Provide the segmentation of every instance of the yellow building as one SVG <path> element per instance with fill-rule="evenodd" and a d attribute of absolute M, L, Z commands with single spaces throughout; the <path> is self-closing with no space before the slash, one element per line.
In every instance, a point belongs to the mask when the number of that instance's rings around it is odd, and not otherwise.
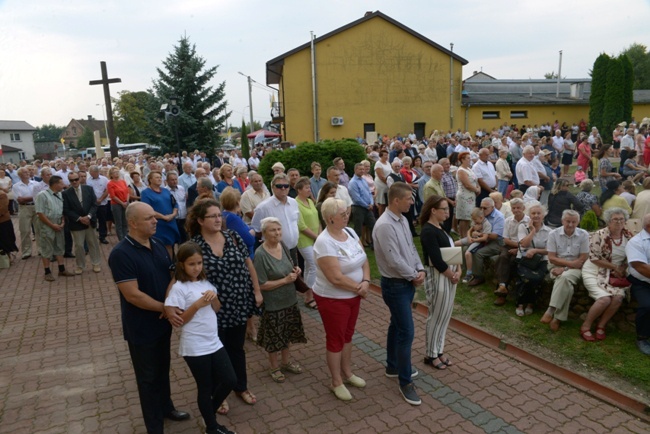
<path fill-rule="evenodd" d="M 339 139 L 374 132 L 392 136 L 401 133 L 405 135 L 413 130 L 419 138 L 430 133 L 433 129 L 462 127 L 464 122 L 464 110 L 461 105 L 462 66 L 468 64 L 466 60 L 391 18 L 377 11 L 302 45 L 267 62 L 267 85 L 279 85 L 279 101 L 276 106 L 273 121 L 282 124 L 283 138 L 294 143 L 330 139 Z"/>
<path fill-rule="evenodd" d="M 489 131 L 504 124 L 522 126 L 552 124 L 557 120 L 561 123 L 566 122 L 570 127 L 572 123 L 578 124 L 582 118 L 588 122 L 589 118 L 589 101 L 591 86 L 591 79 L 561 79 L 559 85 L 555 79 L 497 79 L 483 72 L 476 72 L 463 82 L 463 122 L 458 126 L 465 131 L 473 132 L 480 128 Z M 635 90 L 633 94 L 633 117 L 639 120 L 650 115 L 650 90 Z"/>

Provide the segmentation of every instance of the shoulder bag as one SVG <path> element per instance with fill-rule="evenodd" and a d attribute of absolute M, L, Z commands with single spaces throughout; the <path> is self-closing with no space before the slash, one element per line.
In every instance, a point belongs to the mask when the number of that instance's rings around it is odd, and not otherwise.
<path fill-rule="evenodd" d="M 297 291 L 301 293 L 305 293 L 306 292 L 310 289 L 304 281 L 300 275 L 298 275 L 298 276 L 294 282 L 296 290 Z M 282 242 L 281 243 L 282 247 L 285 253 L 289 259 L 293 267 L 297 266 L 294 263 L 289 250 L 287 246 Z"/>

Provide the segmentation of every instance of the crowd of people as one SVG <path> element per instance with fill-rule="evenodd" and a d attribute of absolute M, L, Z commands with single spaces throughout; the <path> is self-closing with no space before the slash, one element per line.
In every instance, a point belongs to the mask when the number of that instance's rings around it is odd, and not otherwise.
<path fill-rule="evenodd" d="M 232 391 L 248 406 L 258 401 L 248 386 L 245 339 L 253 341 L 267 352 L 269 378 L 279 384 L 305 370 L 291 355 L 291 345 L 307 342 L 298 302 L 320 314 L 325 332 L 325 351 L 333 395 L 344 402 L 353 399 L 349 387 L 363 388 L 367 382 L 353 372 L 351 341 L 363 299 L 367 296 L 371 279 L 367 251 L 373 250 L 379 271 L 382 297 L 390 313 L 385 376 L 398 379 L 400 395 L 413 406 L 422 403 L 412 380 L 419 374 L 411 359 L 414 328 L 411 306 L 417 286 L 423 284 L 428 308 L 425 364 L 442 371 L 454 365 L 443 349 L 459 281 L 473 287 L 485 283 L 486 260 L 495 263 L 495 306 L 504 306 L 512 297 L 517 317 L 534 314 L 545 281 L 552 281 L 551 301 L 540 320 L 556 332 L 568 316 L 573 292 L 581 281 L 594 301 L 579 332 L 586 342 L 606 339 L 606 326 L 630 291 L 639 304 L 636 317 L 637 347 L 650 356 L 650 182 L 646 159 L 650 154 L 647 126 L 619 125 L 613 145 L 602 143 L 596 128 L 588 134 L 583 122 L 567 129 L 503 126 L 488 133 L 436 132 L 419 140 L 413 134 L 383 138 L 365 146 L 367 158 L 347 165 L 354 168 L 351 177 L 342 158 L 335 158 L 328 168 L 314 161 L 309 175 L 275 162 L 268 187 L 257 170 L 268 149 L 256 148 L 248 160 L 237 151 L 210 156 L 197 151 L 179 156 L 82 159 L 25 162 L 0 167 L 0 250 L 13 257 L 18 250 L 9 214 L 18 213 L 21 259 L 27 260 L 34 255 L 32 235 L 48 282 L 55 281 L 50 262 L 57 261 L 58 276 L 71 277 L 85 273 L 87 252 L 93 272 L 101 272 L 99 247 L 115 234 L 117 239 L 108 261 L 120 294 L 123 327 L 136 377 L 147 432 L 162 432 L 163 419 L 184 420 L 190 415 L 175 409 L 170 396 L 169 377 L 171 327 L 182 327 L 180 351 L 197 383 L 197 403 L 209 433 L 230 433 L 216 418 L 229 412 L 227 397 Z M 601 228 L 590 233 L 578 226 L 590 214 Z M 636 234 L 627 229 L 632 218 L 640 225 Z M 422 256 L 416 251 L 415 237 L 421 238 Z M 75 258 L 72 270 L 66 269 L 65 258 Z M 614 170 L 615 154 L 623 162 Z M 600 185 L 600 196 L 592 193 L 594 185 Z M 575 175 L 569 172 L 577 158 Z"/>

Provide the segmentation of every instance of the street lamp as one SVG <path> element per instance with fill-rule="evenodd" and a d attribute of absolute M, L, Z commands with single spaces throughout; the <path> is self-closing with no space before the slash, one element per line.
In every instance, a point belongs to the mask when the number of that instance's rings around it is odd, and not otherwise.
<path fill-rule="evenodd" d="M 165 120 L 168 121 L 170 116 L 178 117 L 180 114 L 180 109 L 177 104 L 178 102 L 178 96 L 169 96 L 169 103 L 162 104 L 160 109 L 165 115 Z M 177 118 L 173 125 L 177 148 L 177 161 L 178 169 L 179 173 L 182 173 L 181 152 L 181 147 L 178 130 L 178 124 L 179 120 Z"/>

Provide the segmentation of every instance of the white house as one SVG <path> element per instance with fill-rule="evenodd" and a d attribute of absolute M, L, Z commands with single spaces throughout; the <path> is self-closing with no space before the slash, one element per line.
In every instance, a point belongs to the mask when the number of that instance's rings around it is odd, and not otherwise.
<path fill-rule="evenodd" d="M 35 150 L 33 134 L 36 129 L 25 121 L 8 121 L 0 120 L 0 143 L 3 149 L 3 154 L 0 161 L 16 163 L 25 159 L 30 160 L 34 159 L 35 154 Z"/>

